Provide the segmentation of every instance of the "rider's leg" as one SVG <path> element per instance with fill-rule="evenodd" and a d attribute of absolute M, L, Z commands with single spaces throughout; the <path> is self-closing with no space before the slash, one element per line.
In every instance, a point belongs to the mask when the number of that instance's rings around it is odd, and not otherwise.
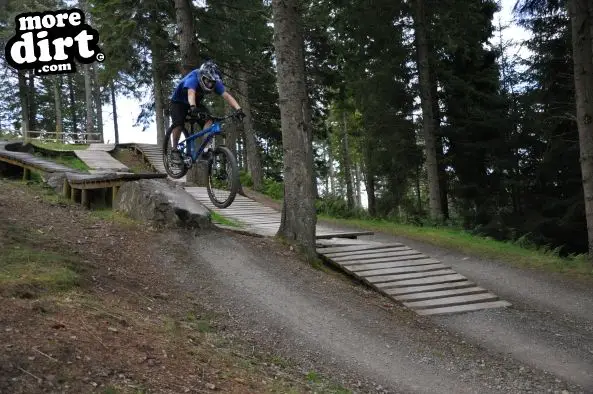
<path fill-rule="evenodd" d="M 172 132 L 173 140 L 172 148 L 175 149 L 176 149 L 180 138 L 182 127 L 183 126 L 178 126 L 174 128 Z"/>
<path fill-rule="evenodd" d="M 182 128 L 184 127 L 186 117 L 189 107 L 187 104 L 178 102 L 171 102 L 171 106 L 170 110 L 173 129 L 172 133 L 173 137 L 173 144 L 172 148 L 176 149 L 178 143 L 180 138 Z"/>

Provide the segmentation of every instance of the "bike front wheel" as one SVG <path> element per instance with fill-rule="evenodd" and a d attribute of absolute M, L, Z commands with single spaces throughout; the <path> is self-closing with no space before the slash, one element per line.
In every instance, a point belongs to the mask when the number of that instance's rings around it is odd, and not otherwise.
<path fill-rule="evenodd" d="M 179 179 L 186 175 L 189 169 L 189 168 L 185 163 L 187 148 L 183 151 L 175 152 L 173 150 L 173 129 L 171 128 L 166 132 L 163 144 L 163 164 L 167 175 L 174 179 Z M 179 139 L 182 141 L 188 138 L 188 132 L 183 128 Z"/>
<path fill-rule="evenodd" d="M 239 187 L 240 180 L 238 167 L 236 159 L 232 152 L 226 146 L 218 146 L 212 151 L 211 156 L 208 160 L 208 177 L 207 192 L 212 203 L 219 208 L 225 208 L 231 205 L 235 198 Z"/>

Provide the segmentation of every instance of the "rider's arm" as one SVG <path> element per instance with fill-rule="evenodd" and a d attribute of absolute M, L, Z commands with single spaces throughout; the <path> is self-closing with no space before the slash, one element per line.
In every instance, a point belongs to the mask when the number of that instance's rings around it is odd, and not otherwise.
<path fill-rule="evenodd" d="M 196 90 L 192 89 L 188 89 L 188 101 L 191 107 L 192 106 L 196 106 Z"/>
<path fill-rule="evenodd" d="M 225 91 L 222 95 L 222 96 L 228 104 L 236 110 L 240 109 L 240 106 L 234 98 L 229 93 Z"/>

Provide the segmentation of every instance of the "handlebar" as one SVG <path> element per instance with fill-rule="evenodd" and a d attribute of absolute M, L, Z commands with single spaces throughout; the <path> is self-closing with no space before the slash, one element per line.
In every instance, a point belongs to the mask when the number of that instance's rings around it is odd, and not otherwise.
<path fill-rule="evenodd" d="M 209 120 L 211 120 L 215 122 L 223 122 L 228 119 L 234 117 L 234 113 L 229 114 L 221 117 L 217 116 L 213 116 L 206 113 L 202 113 L 200 117 L 193 116 L 188 112 L 186 116 L 186 119 L 194 122 L 200 119 Z"/>

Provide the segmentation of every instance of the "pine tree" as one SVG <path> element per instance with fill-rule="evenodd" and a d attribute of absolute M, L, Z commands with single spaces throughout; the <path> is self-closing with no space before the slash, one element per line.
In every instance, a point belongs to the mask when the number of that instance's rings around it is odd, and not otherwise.
<path fill-rule="evenodd" d="M 316 257 L 316 248 L 315 235 L 316 219 L 312 179 L 313 166 L 312 133 L 310 126 L 310 110 L 305 82 L 303 40 L 300 11 L 296 0 L 272 0 L 274 28 L 274 45 L 276 51 L 281 114 L 284 155 L 284 199 L 281 223 L 278 235 L 300 245 L 307 256 L 312 259 Z"/>

